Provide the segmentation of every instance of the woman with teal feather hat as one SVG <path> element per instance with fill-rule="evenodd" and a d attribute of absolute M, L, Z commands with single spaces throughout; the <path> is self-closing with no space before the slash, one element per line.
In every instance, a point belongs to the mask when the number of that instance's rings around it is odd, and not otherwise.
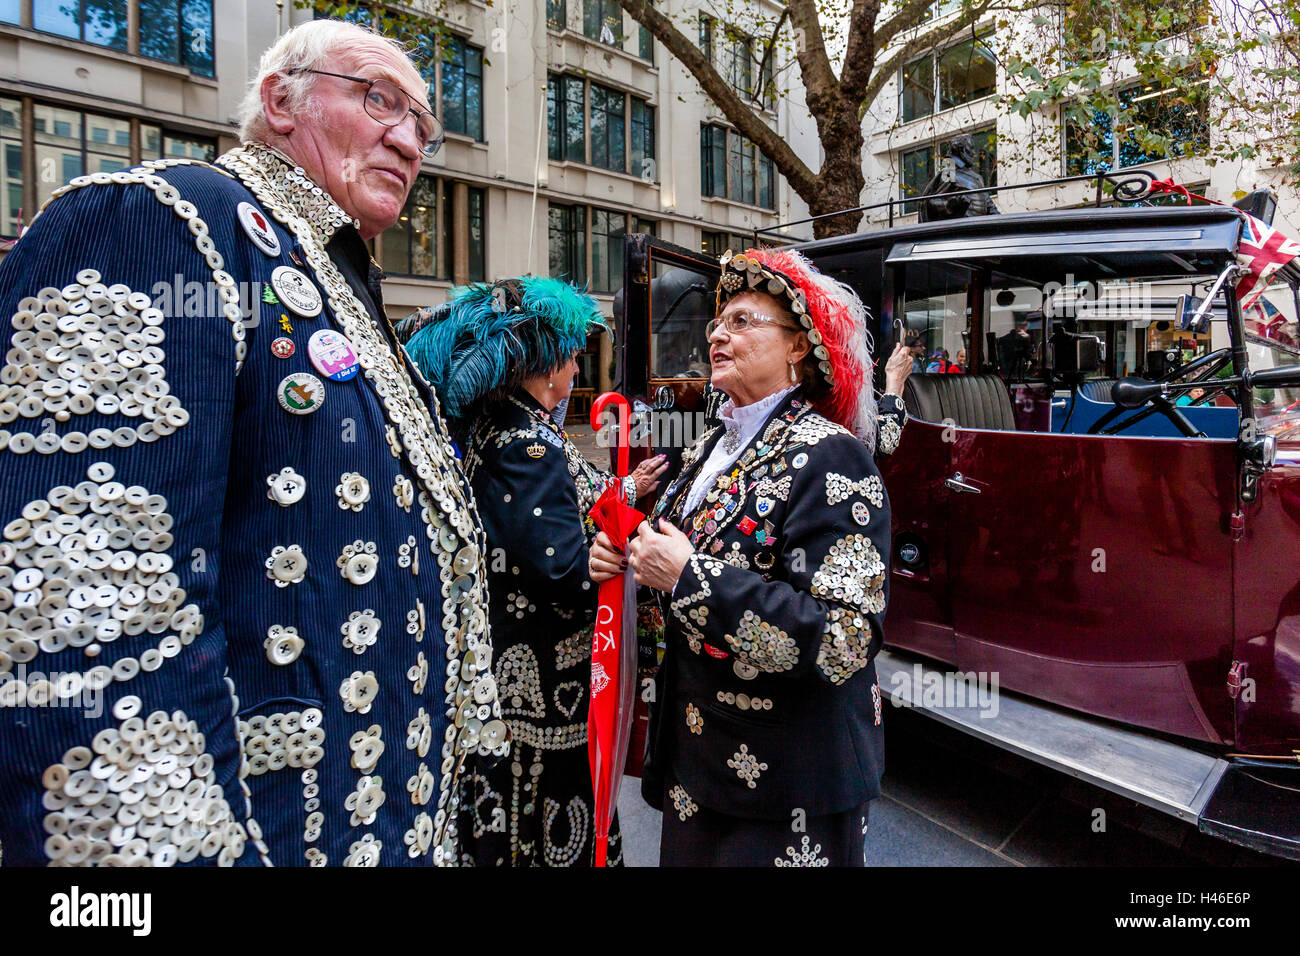
<path fill-rule="evenodd" d="M 589 578 L 587 555 L 595 532 L 585 515 L 607 485 L 618 479 L 588 463 L 569 439 L 553 410 L 568 397 L 589 332 L 605 328 L 596 301 L 565 281 L 529 276 L 455 289 L 448 304 L 415 313 L 397 324 L 397 334 L 434 388 L 462 450 L 463 463 L 489 541 L 489 608 L 493 661 L 503 716 L 513 732 L 512 755 L 494 768 L 469 772 L 460 825 L 463 864 L 514 866 L 590 866 L 594 860 L 593 800 L 586 739 L 592 636 L 597 590 Z M 655 457 L 624 479 L 630 500 L 652 492 L 668 462 Z M 622 862 L 616 826 L 611 828 L 610 865 Z"/>

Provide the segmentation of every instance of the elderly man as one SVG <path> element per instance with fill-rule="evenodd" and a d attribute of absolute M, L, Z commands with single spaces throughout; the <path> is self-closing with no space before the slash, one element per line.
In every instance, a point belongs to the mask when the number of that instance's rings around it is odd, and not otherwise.
<path fill-rule="evenodd" d="M 432 394 L 393 339 L 365 243 L 397 220 L 422 160 L 441 142 L 421 78 L 398 44 L 350 24 L 318 20 L 288 31 L 264 56 L 243 108 L 242 145 L 208 164 L 162 159 L 120 173 L 80 176 L 61 188 L 0 268 L 0 308 L 13 329 L 0 380 L 0 673 L 0 836 L 6 864 L 173 864 L 390 865 L 458 862 L 457 792 L 478 757 L 508 751 L 486 643 L 483 535 Z M 157 294 L 197 283 L 213 296 Z M 253 289 L 251 316 L 240 306 L 240 290 Z"/>

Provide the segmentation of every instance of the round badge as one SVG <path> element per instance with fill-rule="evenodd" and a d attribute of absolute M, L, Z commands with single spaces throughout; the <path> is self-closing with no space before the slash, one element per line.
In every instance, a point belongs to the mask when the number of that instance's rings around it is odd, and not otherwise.
<path fill-rule="evenodd" d="M 279 239 L 269 221 L 259 208 L 250 202 L 245 201 L 238 204 L 237 215 L 241 225 L 252 242 L 265 254 L 272 257 L 277 257 L 282 253 Z"/>
<path fill-rule="evenodd" d="M 792 466 L 796 469 L 800 469 L 806 465 L 808 461 L 808 455 L 805 453 L 798 453 L 792 460 Z"/>
<path fill-rule="evenodd" d="M 273 270 L 271 277 L 271 285 L 281 302 L 298 315 L 307 318 L 315 317 L 322 311 L 323 301 L 320 293 L 305 274 L 291 266 L 283 265 Z"/>
<path fill-rule="evenodd" d="M 324 403 L 325 395 L 323 383 L 315 376 L 308 373 L 296 373 L 285 377 L 279 384 L 277 391 L 277 400 L 284 410 L 296 415 L 306 415 L 314 412 Z"/>
<path fill-rule="evenodd" d="M 359 367 L 358 359 L 350 341 L 346 336 L 332 329 L 319 329 L 310 336 L 308 343 L 308 353 L 311 363 L 318 372 L 331 380 L 340 382 L 349 380 L 357 375 Z"/>
<path fill-rule="evenodd" d="M 859 501 L 854 503 L 851 510 L 853 519 L 861 526 L 866 526 L 870 520 L 870 513 L 866 505 L 863 502 Z"/>
<path fill-rule="evenodd" d="M 291 339 L 282 336 L 275 339 L 271 344 L 271 353 L 278 358 L 285 359 L 291 357 L 295 351 L 295 344 Z"/>

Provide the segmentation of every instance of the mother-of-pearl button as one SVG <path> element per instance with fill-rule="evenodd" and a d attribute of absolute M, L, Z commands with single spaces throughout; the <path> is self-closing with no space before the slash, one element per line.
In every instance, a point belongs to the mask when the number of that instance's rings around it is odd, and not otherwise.
<path fill-rule="evenodd" d="M 291 583 L 299 582 L 304 578 L 308 563 L 299 545 L 292 545 L 286 548 L 280 547 L 275 548 L 266 563 L 269 577 L 273 579 L 278 587 L 284 587 Z"/>
<path fill-rule="evenodd" d="M 269 487 L 268 498 L 283 507 L 287 507 L 298 502 L 304 496 L 306 488 L 306 480 L 291 467 L 284 467 L 279 473 L 268 476 L 266 480 Z"/>
<path fill-rule="evenodd" d="M 350 558 L 343 570 L 343 576 L 354 585 L 363 585 L 372 580 L 378 569 L 378 558 L 371 554 L 357 554 Z"/>

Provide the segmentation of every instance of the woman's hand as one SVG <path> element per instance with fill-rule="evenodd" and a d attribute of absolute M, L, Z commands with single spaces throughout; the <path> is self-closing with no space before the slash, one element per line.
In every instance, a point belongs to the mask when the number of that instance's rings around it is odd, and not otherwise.
<path fill-rule="evenodd" d="M 628 559 L 638 585 L 645 585 L 670 594 L 694 550 L 687 536 L 670 522 L 659 520 L 659 530 L 655 530 L 648 522 L 642 522 L 638 529 L 637 537 L 630 542 Z"/>
<path fill-rule="evenodd" d="M 904 385 L 906 380 L 913 370 L 913 359 L 911 351 L 900 342 L 895 347 L 885 366 L 885 392 L 901 397 Z"/>
<path fill-rule="evenodd" d="M 613 546 L 607 535 L 602 530 L 597 536 L 590 551 L 589 560 L 589 575 L 592 581 L 599 584 L 620 576 L 628 565 L 627 558 Z"/>
<path fill-rule="evenodd" d="M 642 500 L 657 488 L 659 484 L 658 479 L 668 467 L 669 461 L 666 455 L 661 454 L 647 459 L 639 464 L 630 474 L 636 484 L 637 501 Z"/>

